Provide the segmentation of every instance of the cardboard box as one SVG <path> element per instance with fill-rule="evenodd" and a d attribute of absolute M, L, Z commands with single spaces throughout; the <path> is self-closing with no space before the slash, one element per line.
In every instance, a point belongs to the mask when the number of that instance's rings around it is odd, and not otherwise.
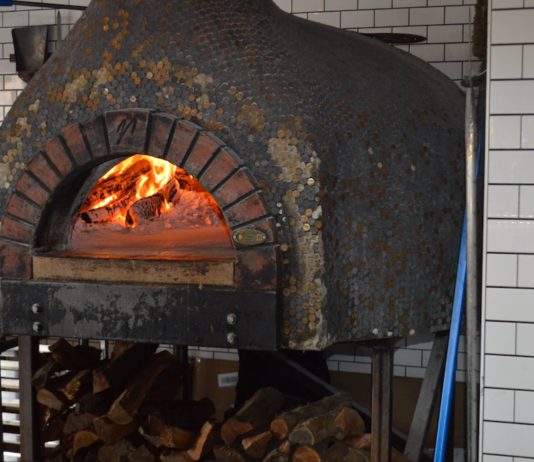
<path fill-rule="evenodd" d="M 192 398 L 198 400 L 205 397 L 209 398 L 214 402 L 216 410 L 216 418 L 222 420 L 226 411 L 233 408 L 236 394 L 235 389 L 238 377 L 239 362 L 200 358 L 194 358 L 193 363 L 192 388 Z"/>

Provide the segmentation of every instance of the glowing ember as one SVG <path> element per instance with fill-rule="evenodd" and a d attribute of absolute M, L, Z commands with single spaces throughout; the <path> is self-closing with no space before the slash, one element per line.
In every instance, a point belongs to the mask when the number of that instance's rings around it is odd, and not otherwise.
<path fill-rule="evenodd" d="M 97 182 L 84 203 L 74 224 L 71 246 L 78 251 L 104 255 L 118 254 L 122 256 L 138 257 L 156 254 L 171 257 L 176 254 L 190 254 L 193 247 L 232 249 L 227 228 L 220 210 L 213 198 L 193 177 L 178 167 L 166 161 L 139 154 L 126 159 L 108 172 Z"/>

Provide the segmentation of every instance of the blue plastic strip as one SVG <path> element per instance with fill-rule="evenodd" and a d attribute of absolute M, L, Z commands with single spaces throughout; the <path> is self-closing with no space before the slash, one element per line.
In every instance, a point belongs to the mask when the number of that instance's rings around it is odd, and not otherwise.
<path fill-rule="evenodd" d="M 467 262 L 467 225 L 465 213 L 464 216 L 457 273 L 450 330 L 442 392 L 434 457 L 434 462 L 445 462 L 448 434 L 450 423 L 451 411 L 454 400 L 454 390 L 457 362 L 457 357 L 463 311 L 465 297 Z M 482 133 L 480 133 L 478 141 L 476 172 L 477 178 L 484 146 Z"/>
<path fill-rule="evenodd" d="M 452 404 L 453 402 L 458 348 L 465 295 L 466 271 L 466 245 L 467 241 L 466 218 L 464 213 L 464 218 L 460 248 L 452 314 L 447 353 L 438 425 L 434 458 L 434 462 L 444 462 L 445 459 Z"/>
<path fill-rule="evenodd" d="M 13 6 L 13 1 L 11 0 L 0 0 L 0 7 L 6 7 Z"/>

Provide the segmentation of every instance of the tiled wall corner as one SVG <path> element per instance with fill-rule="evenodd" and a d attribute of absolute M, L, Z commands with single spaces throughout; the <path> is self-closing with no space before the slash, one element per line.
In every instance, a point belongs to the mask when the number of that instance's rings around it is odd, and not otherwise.
<path fill-rule="evenodd" d="M 534 454 L 534 344 L 534 104 L 534 2 L 521 0 L 493 0 L 490 10 L 490 44 L 488 68 L 488 115 L 485 226 L 483 309 L 481 436 L 481 460 L 490 462 L 532 460 Z"/>

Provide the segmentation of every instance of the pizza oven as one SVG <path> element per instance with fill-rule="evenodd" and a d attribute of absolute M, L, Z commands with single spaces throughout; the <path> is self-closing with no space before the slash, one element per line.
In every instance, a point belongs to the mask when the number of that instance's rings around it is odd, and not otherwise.
<path fill-rule="evenodd" d="M 459 89 L 444 76 L 412 56 L 370 38 L 308 22 L 283 13 L 269 0 L 176 0 L 143 2 L 94 0 L 61 47 L 32 80 L 12 108 L 0 131 L 3 157 L 0 166 L 0 274 L 3 330 L 6 334 L 130 340 L 159 343 L 269 350 L 283 349 L 320 350 L 336 342 L 398 337 L 443 328 L 448 322 L 454 278 L 457 246 L 463 207 L 462 145 L 463 141 L 462 97 Z"/>

